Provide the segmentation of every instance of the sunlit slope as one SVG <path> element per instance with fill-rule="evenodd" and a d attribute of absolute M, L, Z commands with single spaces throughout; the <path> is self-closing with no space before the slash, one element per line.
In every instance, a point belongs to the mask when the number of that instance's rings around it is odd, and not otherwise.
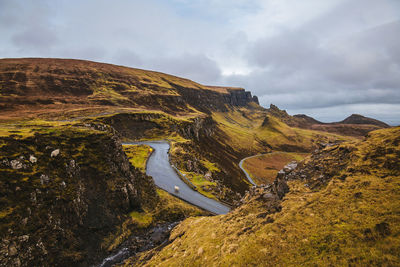
<path fill-rule="evenodd" d="M 208 86 L 202 85 L 191 80 L 153 71 L 144 70 L 108 64 L 81 60 L 45 58 L 26 58 L 24 59 L 0 59 L 0 119 L 2 120 L 40 116 L 45 117 L 73 117 L 85 116 L 89 114 L 99 114 L 121 112 L 121 110 L 130 111 L 153 110 L 164 111 L 171 114 L 200 113 L 211 110 L 225 110 L 225 104 L 240 105 L 245 105 L 249 102 L 258 101 L 242 88 Z"/>
<path fill-rule="evenodd" d="M 271 209 L 272 202 L 256 193 L 248 202 L 228 215 L 206 218 L 190 218 L 181 223 L 173 232 L 170 239 L 173 242 L 164 248 L 147 262 L 144 254 L 136 259 L 132 258 L 130 263 L 143 264 L 147 266 L 303 266 L 329 266 L 333 264 L 337 266 L 396 266 L 400 264 L 400 183 L 400 128 L 373 131 L 366 140 L 358 143 L 345 143 L 327 148 L 314 155 L 306 162 L 301 164 L 295 171 L 289 184 L 290 190 L 281 203 L 282 210 L 274 213 Z M 302 179 L 300 173 L 307 177 Z"/>
<path fill-rule="evenodd" d="M 317 131 L 297 128 L 289 126 L 276 117 L 268 115 L 268 123 L 263 125 L 266 115 L 266 111 L 257 107 L 247 108 L 240 108 L 232 109 L 228 112 L 216 112 L 212 113 L 212 117 L 218 124 L 219 129 L 223 131 L 229 143 L 240 150 L 245 151 L 263 152 L 271 150 L 289 151 L 304 152 L 308 152 L 312 150 L 318 142 L 327 142 L 337 140 L 348 140 L 352 137 L 345 137 L 340 135 Z"/>

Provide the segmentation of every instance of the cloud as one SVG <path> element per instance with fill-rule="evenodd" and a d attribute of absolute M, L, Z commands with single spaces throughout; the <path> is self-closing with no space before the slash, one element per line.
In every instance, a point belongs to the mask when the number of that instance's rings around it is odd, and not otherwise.
<path fill-rule="evenodd" d="M 18 48 L 22 51 L 26 49 L 29 51 L 37 51 L 46 52 L 57 43 L 58 39 L 56 34 L 54 30 L 48 28 L 42 25 L 29 25 L 22 31 L 16 34 L 12 38 L 12 43 Z"/>
<path fill-rule="evenodd" d="M 335 31 L 323 33 L 319 27 L 320 23 L 316 24 L 311 21 L 299 27 L 291 29 L 281 29 L 277 34 L 268 34 L 248 44 L 246 57 L 249 65 L 255 66 L 251 72 L 246 75 L 225 75 L 224 79 L 226 84 L 236 84 L 254 91 L 259 97 L 260 103 L 266 106 L 273 103 L 284 108 L 295 110 L 341 106 L 346 105 L 400 104 L 400 73 L 399 54 L 400 36 L 396 33 L 400 32 L 400 24 L 399 20 L 379 24 L 380 20 L 375 17 L 380 14 L 376 12 L 363 12 L 363 9 L 373 8 L 377 2 L 366 1 L 367 6 L 362 9 L 360 13 L 365 22 L 360 23 L 356 14 L 354 23 L 350 23 L 351 19 L 347 17 L 343 18 L 347 25 L 352 25 L 351 35 L 347 29 L 343 29 L 343 35 L 338 35 L 338 28 L 331 26 L 336 23 L 339 13 L 343 13 L 344 6 L 340 5 L 329 12 L 329 17 L 336 19 L 327 22 L 325 15 L 321 18 L 315 18 L 315 22 L 322 22 L 328 30 L 333 27 Z M 331 115 L 331 119 L 336 120 L 343 116 L 344 109 Z M 389 14 L 390 10 L 387 7 L 378 9 Z M 346 14 L 352 14 L 350 9 Z M 370 20 L 367 16 L 373 16 Z"/>
<path fill-rule="evenodd" d="M 155 69 L 167 72 L 168 73 L 185 77 L 198 82 L 207 84 L 211 84 L 215 83 L 219 81 L 221 76 L 221 71 L 216 62 L 208 57 L 202 54 L 184 54 L 178 57 L 174 57 L 162 58 L 154 59 L 152 65 Z"/>
<path fill-rule="evenodd" d="M 382 109 L 389 114 L 383 115 L 373 105 L 391 107 L 400 104 L 400 2 L 396 0 L 303 0 L 241 0 L 237 1 L 221 0 L 150 0 L 146 1 L 104 0 L 69 1 L 63 0 L 12 1 L 0 0 L 0 49 L 1 57 L 61 57 L 86 59 L 160 71 L 188 78 L 201 83 L 244 87 L 259 96 L 261 104 L 268 106 L 271 102 L 291 111 L 331 111 L 330 120 L 341 120 L 350 109 L 340 108 L 349 106 L 367 111 L 367 107 L 383 118 L 391 118 L 390 108 Z M 400 118 L 399 109 L 392 109 L 396 116 Z"/>

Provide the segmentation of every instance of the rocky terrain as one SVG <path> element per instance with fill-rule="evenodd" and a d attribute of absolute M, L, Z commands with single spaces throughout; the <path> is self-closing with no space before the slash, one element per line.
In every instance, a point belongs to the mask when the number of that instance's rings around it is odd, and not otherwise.
<path fill-rule="evenodd" d="M 52 130 L 47 133 L 40 133 L 24 138 L 17 135 L 1 138 L 0 181 L 2 211 L 5 207 L 6 214 L 2 214 L 1 234 L 2 238 L 0 255 L 2 264 L 8 266 L 29 262 L 34 265 L 55 264 L 67 265 L 72 263 L 86 265 L 103 254 L 100 244 L 103 238 L 117 225 L 123 221 L 121 215 L 148 205 L 155 205 L 156 199 L 144 198 L 140 195 L 150 195 L 148 190 L 156 192 L 150 178 L 131 167 L 117 140 L 108 134 L 92 130 L 60 128 Z M 66 248 L 61 251 L 59 247 Z"/>

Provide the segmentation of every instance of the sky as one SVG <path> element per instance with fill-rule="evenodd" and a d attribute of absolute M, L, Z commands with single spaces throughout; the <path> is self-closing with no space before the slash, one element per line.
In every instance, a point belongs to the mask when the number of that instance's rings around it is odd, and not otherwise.
<path fill-rule="evenodd" d="M 205 84 L 243 87 L 259 97 L 260 105 L 267 107 L 272 103 L 292 114 L 304 113 L 325 122 L 339 121 L 353 113 L 361 114 L 382 120 L 393 125 L 400 125 L 400 0 L 189 0 L 25 0 L 0 0 L 0 58 L 21 57 L 51 57 L 84 59 L 164 72 L 183 77 Z"/>

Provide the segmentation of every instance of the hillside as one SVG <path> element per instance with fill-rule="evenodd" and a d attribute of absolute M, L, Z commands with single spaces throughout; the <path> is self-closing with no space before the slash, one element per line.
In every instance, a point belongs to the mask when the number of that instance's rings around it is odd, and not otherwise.
<path fill-rule="evenodd" d="M 165 243 L 173 226 L 188 217 L 210 214 L 172 196 L 155 185 L 152 178 L 146 175 L 146 161 L 153 151 L 146 145 L 121 144 L 125 142 L 152 140 L 168 140 L 170 147 L 167 164 L 171 169 L 171 163 L 194 189 L 205 196 L 232 206 L 245 203 L 226 216 L 193 218 L 188 221 L 208 222 L 216 227 L 232 223 L 233 228 L 240 220 L 251 220 L 256 224 L 268 215 L 257 218 L 250 214 L 262 206 L 268 210 L 279 210 L 278 206 L 258 201 L 249 201 L 255 193 L 238 164 L 243 158 L 262 153 L 269 153 L 280 156 L 275 163 L 266 157 L 266 167 L 274 169 L 259 181 L 268 185 L 262 189 L 256 189 L 257 193 L 271 189 L 281 197 L 285 192 L 286 184 L 273 179 L 275 174 L 284 164 L 295 159 L 299 161 L 307 155 L 324 147 L 345 147 L 344 142 L 358 142 L 368 132 L 385 126 L 360 118 L 338 124 L 336 130 L 307 116 L 290 116 L 275 106 L 265 109 L 258 104 L 257 97 L 241 88 L 205 86 L 189 80 L 161 73 L 81 60 L 57 59 L 0 59 L 0 238 L 0 265 L 34 266 L 42 264 L 84 266 L 100 263 L 106 256 L 121 252 L 126 257 L 145 250 L 151 253 L 153 248 Z M 395 137 L 395 128 L 382 131 L 383 138 L 390 139 L 389 132 Z M 331 168 L 338 167 L 335 160 L 342 164 L 340 155 L 335 155 Z M 390 159 L 397 150 L 395 145 L 383 159 Z M 318 163 L 314 155 L 307 168 Z M 189 223 L 185 222 L 176 229 L 185 229 Z M 188 256 L 187 261 L 197 262 Z M 228 239 L 231 232 L 224 233 Z M 141 254 L 146 259 L 150 254 Z M 238 249 L 233 245 L 232 252 Z M 389 164 L 397 165 L 395 160 Z"/>
<path fill-rule="evenodd" d="M 37 120 L 53 122 L 80 122 L 86 125 L 109 125 L 122 140 L 165 139 L 173 140 L 171 154 L 172 160 L 176 166 L 198 184 L 201 191 L 210 193 L 218 199 L 230 202 L 237 200 L 238 194 L 243 194 L 249 185 L 237 164 L 243 157 L 273 149 L 276 150 L 308 152 L 317 147 L 316 143 L 349 139 L 346 137 L 319 132 L 293 128 L 276 118 L 271 118 L 271 123 L 266 127 L 260 127 L 266 115 L 266 110 L 259 106 L 257 98 L 241 88 L 204 86 L 189 80 L 161 73 L 87 61 L 59 59 L 1 59 L 0 64 L 1 105 L 0 118 L 6 125 L 13 125 L 17 122 L 22 124 L 19 128 L 23 127 L 25 121 Z M 203 180 L 206 173 L 210 181 Z"/>
<path fill-rule="evenodd" d="M 330 146 L 315 153 L 307 160 L 280 175 L 272 186 L 260 187 L 251 190 L 241 202 L 245 203 L 229 214 L 210 218 L 190 218 L 178 226 L 171 234 L 170 243 L 159 251 L 151 251 L 130 259 L 123 266 L 206 266 L 216 264 L 223 266 L 296 266 L 300 265 L 311 266 L 349 266 L 396 266 L 400 264 L 399 238 L 400 204 L 399 195 L 400 161 L 400 128 L 372 132 L 365 141 Z"/>
<path fill-rule="evenodd" d="M 250 102 L 258 102 L 257 97 L 252 97 L 251 93 L 239 88 L 204 86 L 189 80 L 157 72 L 142 70 L 107 64 L 80 60 L 28 58 L 26 59 L 0 59 L 0 119 L 5 120 L 9 118 L 36 117 L 40 116 L 47 118 L 64 116 L 69 118 L 81 115 L 97 114 L 106 112 L 110 113 L 124 108 L 132 111 L 149 110 L 164 111 L 173 114 L 197 114 L 201 111 L 220 110 L 225 110 L 225 104 L 243 106 Z"/>

